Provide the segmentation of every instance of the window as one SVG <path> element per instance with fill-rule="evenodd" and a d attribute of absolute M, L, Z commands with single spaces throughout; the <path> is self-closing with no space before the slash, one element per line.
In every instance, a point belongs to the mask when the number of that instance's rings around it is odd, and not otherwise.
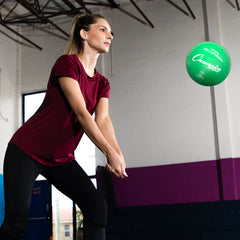
<path fill-rule="evenodd" d="M 64 236 L 66 237 L 70 237 L 70 225 L 64 225 Z"/>
<path fill-rule="evenodd" d="M 36 92 L 27 94 L 23 94 L 23 122 L 25 122 L 34 114 L 41 104 L 44 98 L 46 93 L 45 91 L 40 91 L 42 92 Z"/>

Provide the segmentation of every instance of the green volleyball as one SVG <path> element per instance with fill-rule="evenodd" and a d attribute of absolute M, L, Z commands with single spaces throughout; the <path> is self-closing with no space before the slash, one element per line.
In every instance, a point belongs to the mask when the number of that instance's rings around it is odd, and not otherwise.
<path fill-rule="evenodd" d="M 208 86 L 213 86 L 218 84 L 224 81 L 230 72 L 231 64 L 230 56 L 229 55 L 225 48 L 218 44 L 213 42 L 202 42 L 193 47 L 189 52 L 186 59 L 186 68 L 189 75 L 194 81 L 201 85 Z"/>

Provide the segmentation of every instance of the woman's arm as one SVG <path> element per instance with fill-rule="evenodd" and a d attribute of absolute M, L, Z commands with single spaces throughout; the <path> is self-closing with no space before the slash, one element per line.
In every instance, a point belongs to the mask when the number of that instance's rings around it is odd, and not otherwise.
<path fill-rule="evenodd" d="M 127 176 L 125 169 L 126 166 L 124 158 L 116 139 L 116 138 L 113 125 L 109 116 L 109 100 L 106 98 L 101 98 L 96 108 L 95 115 L 95 120 L 99 129 L 102 133 L 105 138 L 108 142 L 113 148 L 121 157 L 122 158 L 121 167 L 123 170 L 125 175 Z M 110 165 L 113 170 L 115 166 L 115 163 L 113 162 L 108 162 Z"/>
<path fill-rule="evenodd" d="M 122 169 L 122 166 L 118 163 L 121 163 L 123 157 L 118 154 L 107 140 L 99 129 L 96 123 L 88 111 L 86 107 L 85 101 L 77 81 L 71 78 L 67 77 L 60 77 L 59 80 L 60 86 L 70 105 L 77 118 L 84 130 L 87 135 L 92 141 L 104 154 L 109 162 L 112 163 L 112 162 L 117 163 L 113 172 L 116 176 L 120 177 L 124 177 L 125 169 Z"/>

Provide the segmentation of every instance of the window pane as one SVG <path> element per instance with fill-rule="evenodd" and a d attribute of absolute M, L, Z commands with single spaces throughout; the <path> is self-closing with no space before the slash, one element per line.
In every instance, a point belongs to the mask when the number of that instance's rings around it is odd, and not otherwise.
<path fill-rule="evenodd" d="M 45 96 L 46 92 L 42 92 L 40 93 L 28 94 L 24 96 L 24 118 L 25 122 L 34 114 L 41 104 Z"/>
<path fill-rule="evenodd" d="M 69 231 L 70 230 L 70 226 L 68 225 L 64 225 L 64 227 L 65 231 Z"/>
<path fill-rule="evenodd" d="M 64 236 L 65 237 L 72 237 L 73 235 L 73 231 L 72 224 L 73 226 L 72 219 L 73 212 L 72 209 L 73 203 L 71 199 L 70 199 L 60 192 L 53 186 L 52 187 L 52 202 L 53 222 L 53 240 L 65 240 Z"/>
<path fill-rule="evenodd" d="M 77 161 L 86 173 L 90 176 L 92 176 L 96 174 L 96 161 L 95 150 L 96 148 L 92 141 L 90 140 L 86 134 L 84 134 L 78 146 L 75 151 L 75 156 Z M 93 118 L 95 118 L 95 116 L 93 113 Z M 96 186 L 94 181 L 93 181 L 95 186 Z"/>

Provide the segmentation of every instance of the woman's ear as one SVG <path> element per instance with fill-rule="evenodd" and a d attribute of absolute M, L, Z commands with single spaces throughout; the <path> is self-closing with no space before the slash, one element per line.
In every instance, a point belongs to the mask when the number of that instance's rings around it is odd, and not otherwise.
<path fill-rule="evenodd" d="M 83 29 L 80 30 L 80 35 L 83 40 L 86 40 L 87 36 L 86 31 Z"/>

